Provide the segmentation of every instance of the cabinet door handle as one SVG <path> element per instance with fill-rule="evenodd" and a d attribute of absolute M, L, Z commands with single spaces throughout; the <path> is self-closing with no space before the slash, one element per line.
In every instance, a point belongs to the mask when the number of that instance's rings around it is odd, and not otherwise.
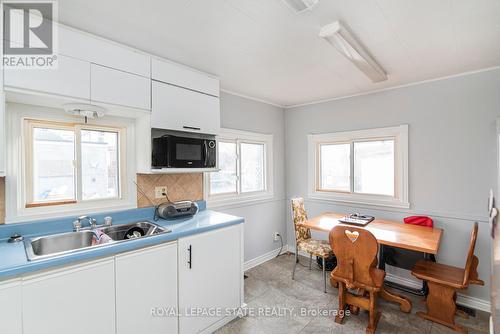
<path fill-rule="evenodd" d="M 191 244 L 188 248 L 189 257 L 188 261 L 189 269 L 193 268 L 192 267 L 192 246 Z"/>
<path fill-rule="evenodd" d="M 195 130 L 199 131 L 202 129 L 199 127 L 183 126 L 184 129 Z"/>

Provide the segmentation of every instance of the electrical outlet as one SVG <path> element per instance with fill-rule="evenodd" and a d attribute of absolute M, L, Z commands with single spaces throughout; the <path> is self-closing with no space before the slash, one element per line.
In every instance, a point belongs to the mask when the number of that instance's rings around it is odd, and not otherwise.
<path fill-rule="evenodd" d="M 279 241 L 280 237 L 280 236 L 279 232 L 274 232 L 274 241 Z"/>
<path fill-rule="evenodd" d="M 165 186 L 158 186 L 160 187 L 155 187 L 155 198 L 157 199 L 166 198 L 167 191 L 167 187 Z"/>

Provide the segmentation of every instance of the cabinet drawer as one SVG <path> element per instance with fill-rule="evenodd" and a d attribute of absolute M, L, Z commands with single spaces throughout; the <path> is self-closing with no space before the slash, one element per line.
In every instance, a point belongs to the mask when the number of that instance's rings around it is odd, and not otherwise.
<path fill-rule="evenodd" d="M 208 75 L 185 67 L 174 63 L 156 59 L 152 59 L 152 79 L 183 87 L 218 97 L 220 93 L 219 80 Z"/>
<path fill-rule="evenodd" d="M 21 70 L 11 69 L 4 70 L 5 82 L 5 86 L 24 89 L 70 97 L 85 99 L 90 99 L 90 63 L 61 55 L 58 55 L 58 67 L 54 69 Z"/>
<path fill-rule="evenodd" d="M 150 80 L 144 77 L 105 67 L 93 64 L 91 66 L 91 100 L 93 101 L 113 104 L 142 109 L 150 110 Z"/>
<path fill-rule="evenodd" d="M 156 128 L 169 129 L 183 131 L 197 132 L 211 134 L 217 134 L 220 129 L 220 109 L 219 98 L 185 89 L 175 86 L 154 81 L 152 83 L 152 106 L 151 127 Z"/>

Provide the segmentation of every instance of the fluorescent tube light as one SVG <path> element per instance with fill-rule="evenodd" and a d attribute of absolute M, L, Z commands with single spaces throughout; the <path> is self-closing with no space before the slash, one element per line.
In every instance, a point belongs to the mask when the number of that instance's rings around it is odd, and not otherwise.
<path fill-rule="evenodd" d="M 374 82 L 384 81 L 388 79 L 387 75 L 383 68 L 379 65 L 360 43 L 353 36 L 339 20 L 323 27 L 320 31 L 319 36 L 323 38 L 332 45 L 344 56 L 349 60 L 360 70 Z"/>
<path fill-rule="evenodd" d="M 284 0 L 286 4 L 290 6 L 295 12 L 300 13 L 313 8 L 319 1 L 320 0 Z"/>

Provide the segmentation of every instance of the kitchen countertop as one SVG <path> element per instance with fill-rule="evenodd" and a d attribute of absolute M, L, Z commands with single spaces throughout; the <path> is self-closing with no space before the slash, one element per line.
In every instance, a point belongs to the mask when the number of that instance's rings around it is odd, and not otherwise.
<path fill-rule="evenodd" d="M 154 208 L 135 209 L 105 214 L 90 214 L 89 216 L 97 219 L 100 224 L 105 216 L 113 216 L 113 225 L 119 225 L 144 220 L 150 221 L 172 230 L 172 232 L 127 241 L 79 251 L 73 253 L 51 258 L 28 261 L 25 250 L 24 242 L 12 243 L 7 242 L 9 236 L 18 233 L 23 235 L 26 239 L 41 236 L 72 231 L 75 217 L 24 223 L 17 223 L 0 226 L 0 281 L 16 276 L 54 267 L 113 255 L 119 253 L 176 240 L 180 238 L 245 222 L 243 218 L 205 209 L 205 204 L 201 202 L 199 212 L 193 217 L 171 220 L 153 220 Z"/>

